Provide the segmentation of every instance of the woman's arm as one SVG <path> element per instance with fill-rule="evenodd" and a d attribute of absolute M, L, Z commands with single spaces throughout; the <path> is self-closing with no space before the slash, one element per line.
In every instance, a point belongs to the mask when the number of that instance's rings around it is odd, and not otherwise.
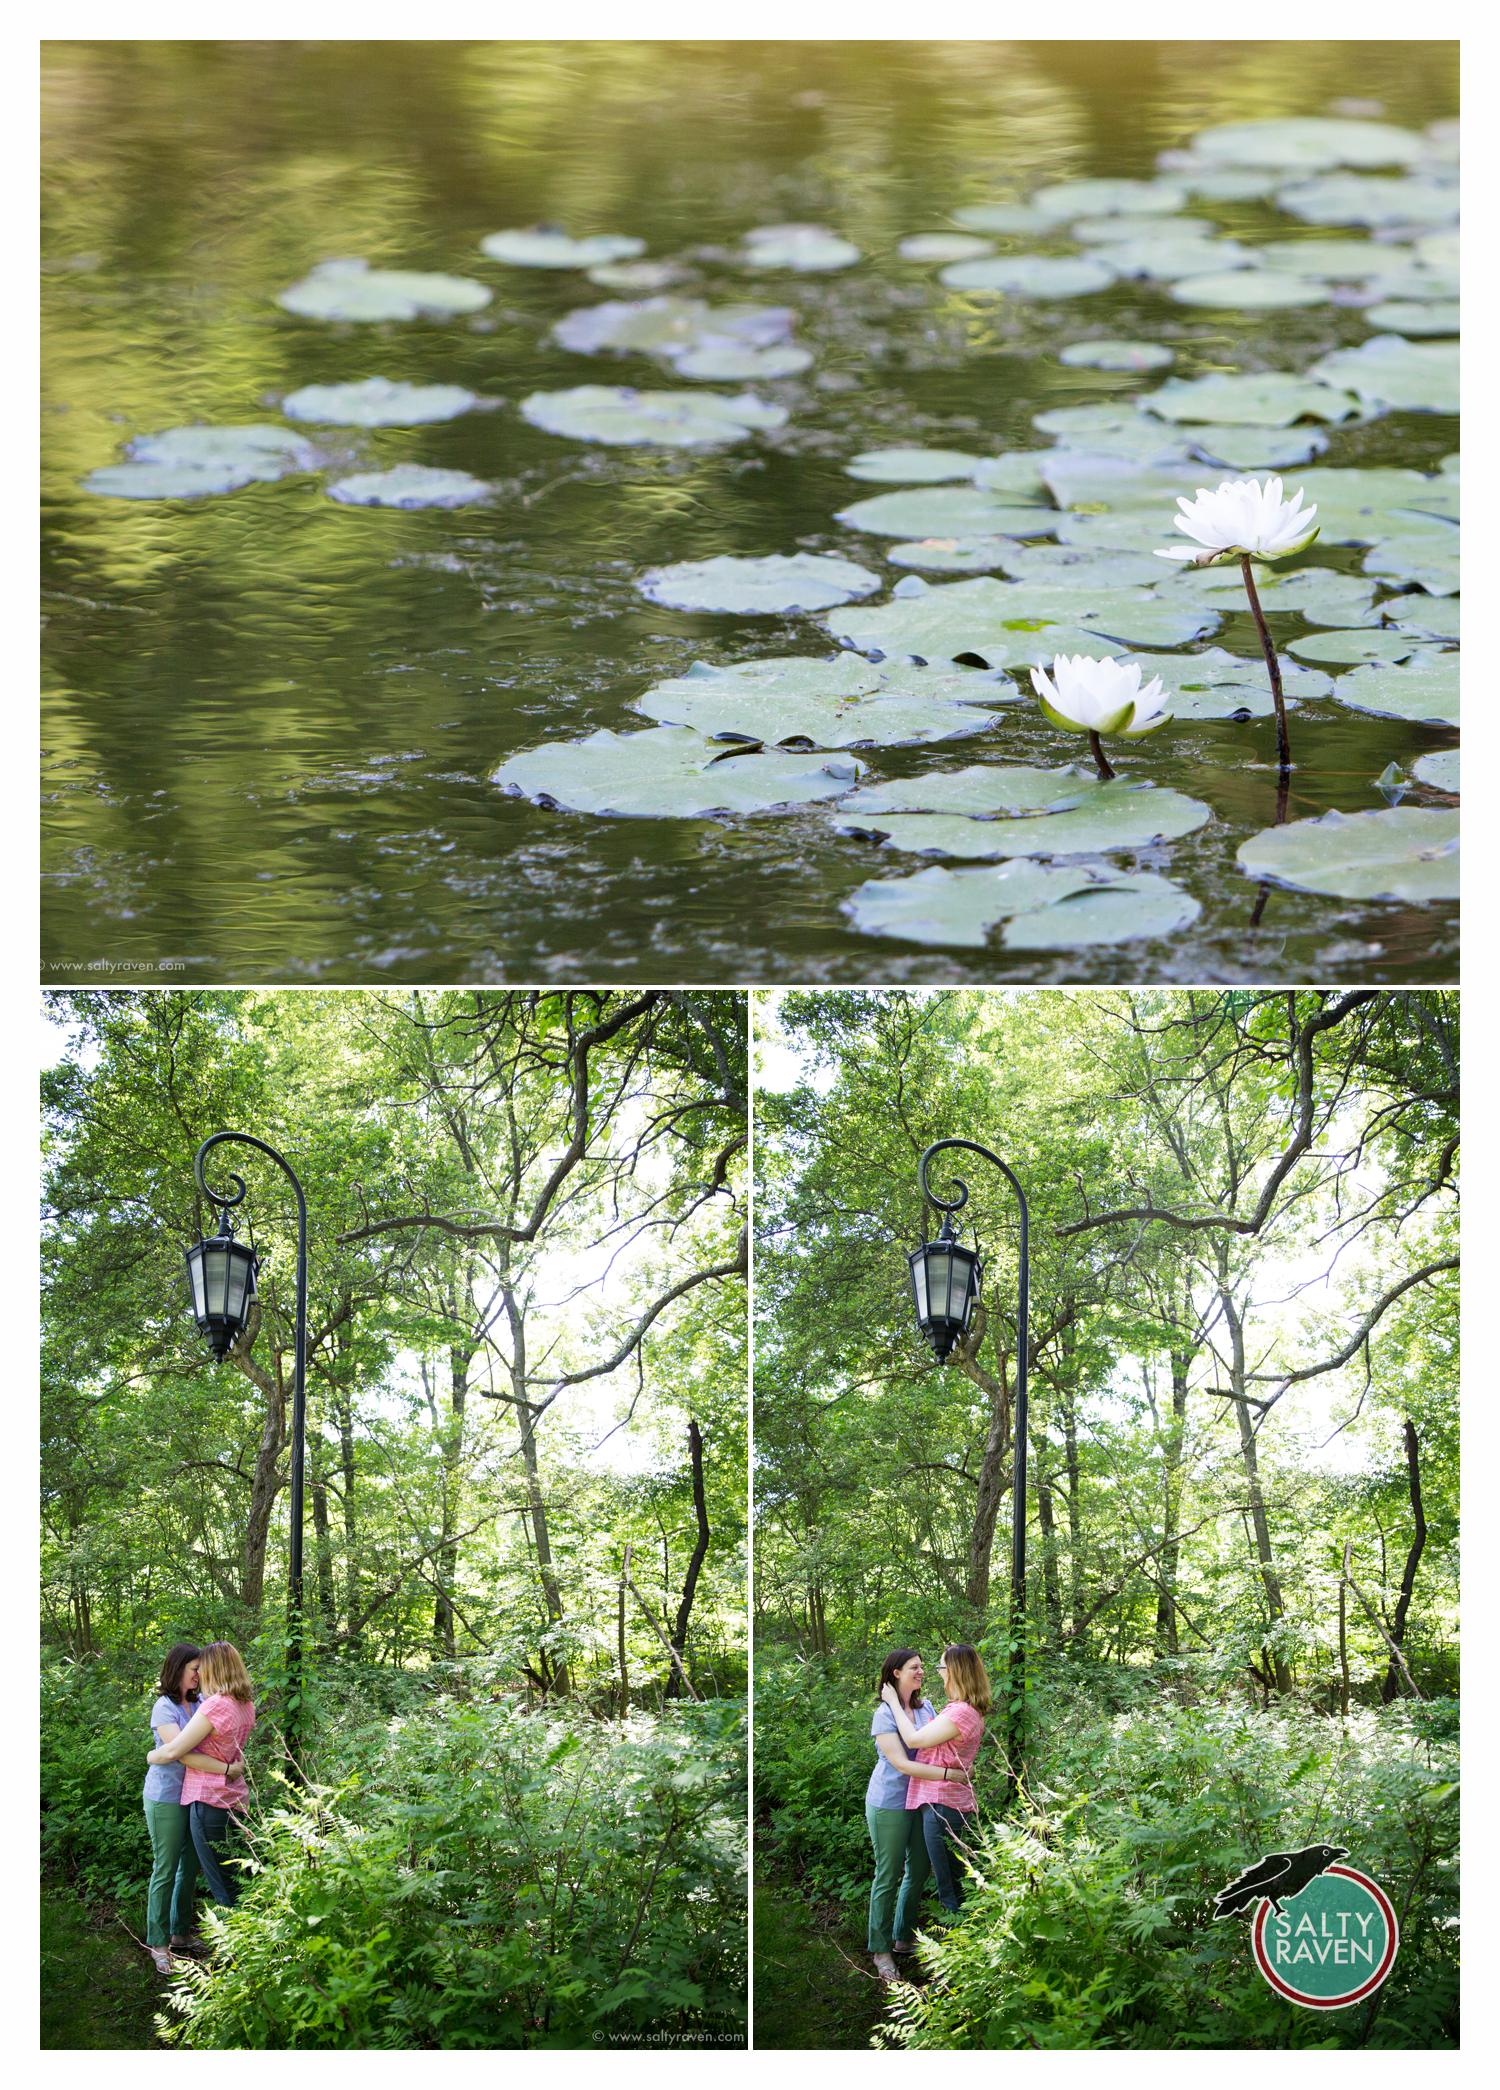
<path fill-rule="evenodd" d="M 876 1737 L 878 1751 L 899 1773 L 924 1780 L 948 1782 L 945 1766 L 923 1764 L 908 1756 L 895 1736 L 884 1734 Z"/>
<path fill-rule="evenodd" d="M 147 1762 L 155 1764 L 168 1764 L 182 1761 L 214 1732 L 212 1724 L 201 1711 L 193 1716 L 185 1727 L 175 1731 L 155 1749 L 148 1753 Z M 159 1732 L 167 1734 L 165 1725 Z"/>
<path fill-rule="evenodd" d="M 909 1749 L 924 1748 L 960 1738 L 961 1731 L 955 1722 L 944 1713 L 919 1729 L 912 1721 L 906 1709 L 901 1706 L 898 1695 L 892 1686 L 886 1685 L 882 1692 L 882 1698 L 892 1711 L 901 1737 Z"/>

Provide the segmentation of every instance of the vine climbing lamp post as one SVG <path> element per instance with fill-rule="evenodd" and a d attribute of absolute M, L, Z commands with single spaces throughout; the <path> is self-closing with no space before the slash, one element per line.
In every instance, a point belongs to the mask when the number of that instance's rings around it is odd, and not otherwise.
<path fill-rule="evenodd" d="M 233 1213 L 246 1197 L 245 1179 L 230 1170 L 226 1188 L 214 1189 L 205 1176 L 205 1163 L 213 1150 L 227 1143 L 247 1146 L 277 1162 L 291 1184 L 296 1200 L 298 1223 L 290 1490 L 288 1700 L 284 1739 L 294 1778 L 301 1779 L 298 1737 L 301 1709 L 304 1614 L 303 1599 L 303 1524 L 307 1299 L 307 1206 L 301 1183 L 283 1155 L 258 1137 L 240 1132 L 218 1131 L 203 1142 L 195 1155 L 194 1174 L 198 1188 L 218 1212 L 218 1231 L 185 1251 L 192 1308 L 200 1330 L 217 1360 L 222 1360 L 247 1327 L 262 1261 L 253 1244 L 235 1239 Z"/>
<path fill-rule="evenodd" d="M 943 1215 L 937 1239 L 925 1242 L 907 1257 L 918 1329 L 929 1341 L 940 1365 L 945 1363 L 968 1330 L 981 1289 L 983 1272 L 979 1246 L 967 1247 L 957 1238 L 952 1219 L 969 1200 L 968 1184 L 956 1177 L 949 1180 L 950 1197 L 938 1196 L 929 1183 L 929 1169 L 936 1156 L 952 1151 L 972 1152 L 989 1162 L 1003 1175 L 1016 1195 L 1020 1216 L 1011 1566 L 1007 1746 L 1012 1783 L 1019 1763 L 1026 1672 L 1025 1623 L 1029 1258 L 1027 1199 L 1019 1181 L 1007 1163 L 989 1149 L 966 1139 L 949 1138 L 935 1142 L 921 1156 L 917 1175 L 925 1202 Z"/>

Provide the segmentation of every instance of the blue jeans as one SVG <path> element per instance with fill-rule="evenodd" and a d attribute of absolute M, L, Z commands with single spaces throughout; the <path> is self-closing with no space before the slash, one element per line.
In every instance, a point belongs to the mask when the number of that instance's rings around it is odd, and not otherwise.
<path fill-rule="evenodd" d="M 227 1873 L 222 1862 L 235 1818 L 234 1811 L 217 1807 L 207 1802 L 193 1801 L 190 1807 L 192 1840 L 204 1879 L 214 1900 L 222 1906 L 232 1907 L 240 1891 L 239 1873 Z"/>
<path fill-rule="evenodd" d="M 972 1816 L 953 1807 L 926 1802 L 921 1809 L 924 1836 L 938 1898 L 943 1908 L 950 1913 L 958 1913 L 963 1901 L 962 1874 L 967 1868 L 961 1851 L 956 1848 L 953 1839 L 966 1837 L 972 1825 Z"/>

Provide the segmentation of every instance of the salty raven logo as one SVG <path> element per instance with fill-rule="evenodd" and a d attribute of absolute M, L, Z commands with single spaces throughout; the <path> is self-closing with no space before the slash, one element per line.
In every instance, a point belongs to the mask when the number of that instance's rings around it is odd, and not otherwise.
<path fill-rule="evenodd" d="M 1334 1862 L 1348 1855 L 1346 1848 L 1321 1844 L 1290 1852 L 1273 1852 L 1265 1855 L 1229 1883 L 1215 1898 L 1215 1919 L 1238 1915 L 1263 1900 L 1269 1901 L 1280 1916 L 1282 1900 L 1295 1897 Z"/>

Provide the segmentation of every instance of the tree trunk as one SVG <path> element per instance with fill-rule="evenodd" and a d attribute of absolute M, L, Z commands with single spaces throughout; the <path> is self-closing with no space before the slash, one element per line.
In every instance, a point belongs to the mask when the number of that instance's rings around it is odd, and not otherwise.
<path fill-rule="evenodd" d="M 1413 1424 L 1409 1418 L 1404 1421 L 1403 1430 L 1414 1524 L 1413 1537 L 1407 1556 L 1396 1610 L 1390 1629 L 1392 1651 L 1381 1689 L 1382 1703 L 1390 1703 L 1399 1691 L 1398 1659 L 1395 1650 L 1403 1648 L 1407 1622 L 1417 1571 L 1425 1545 L 1427 1533 L 1422 1497 L 1419 1466 L 1419 1444 Z"/>
<path fill-rule="evenodd" d="M 1032 1447 L 1039 1530 L 1041 1543 L 1044 1596 L 1049 1640 L 1055 1643 L 1061 1639 L 1062 1625 L 1061 1593 L 1058 1575 L 1057 1544 L 1052 1484 L 1043 1467 L 1040 1443 L 1033 1437 Z"/>
<path fill-rule="evenodd" d="M 328 1499 L 326 1481 L 319 1461 L 310 1477 L 310 1490 L 313 1514 L 318 1615 L 318 1641 L 326 1646 L 336 1626 L 336 1597 L 333 1570 Z"/>
<path fill-rule="evenodd" d="M 962 1367 L 968 1377 L 986 1396 L 990 1413 L 980 1466 L 974 1519 L 968 1546 L 964 1594 L 968 1604 L 981 1613 L 988 1604 L 993 1544 L 999 1506 L 1010 1480 L 1011 1406 L 1008 1388 L 1008 1360 L 1002 1351 L 998 1378 L 976 1361 L 985 1333 L 987 1315 L 981 1310 L 976 1312 L 974 1330 L 967 1343 Z"/>
<path fill-rule="evenodd" d="M 352 1627 L 347 1641 L 350 1652 L 357 1655 L 361 1650 L 361 1632 L 353 1626 L 362 1613 L 358 1560 L 358 1530 L 355 1457 L 352 1398 L 347 1387 L 339 1385 L 335 1397 L 342 1481 L 341 1509 L 345 1549 L 345 1595 L 346 1617 Z"/>
<path fill-rule="evenodd" d="M 250 1353 L 264 1321 L 257 1301 L 243 1338 L 230 1353 L 235 1366 L 260 1392 L 264 1407 L 261 1437 L 255 1456 L 241 1557 L 240 1598 L 246 1607 L 258 1611 L 263 1601 L 269 1530 L 281 1481 L 278 1469 L 286 1438 L 286 1411 L 279 1356 L 273 1349 L 271 1369 L 263 1368 Z"/>
<path fill-rule="evenodd" d="M 1059 1407 L 1063 1424 L 1065 1464 L 1068 1477 L 1069 1571 L 1069 1606 L 1071 1617 L 1071 1639 L 1078 1654 L 1086 1653 L 1080 1474 L 1076 1414 L 1072 1389 L 1059 1389 Z M 1066 1333 L 1062 1339 L 1065 1354 L 1072 1348 Z"/>
<path fill-rule="evenodd" d="M 690 1419 L 688 1433 L 697 1537 L 686 1575 L 683 1592 L 670 1640 L 679 1662 L 685 1668 L 686 1639 L 698 1578 L 708 1549 L 710 1537 L 704 1486 L 702 1437 L 696 1419 Z M 672 1698 L 681 1696 L 681 1671 L 674 1665 L 667 1681 L 665 1696 Z"/>
<path fill-rule="evenodd" d="M 1159 1585 L 1156 1628 L 1157 1655 L 1175 1657 L 1179 1651 L 1175 1597 L 1179 1555 L 1177 1540 L 1182 1488 L 1182 1456 L 1185 1428 L 1188 1373 L 1191 1357 L 1185 1352 L 1171 1353 L 1172 1389 L 1172 1421 L 1164 1447 L 1163 1488 L 1163 1530 L 1168 1542 L 1159 1557 Z"/>
<path fill-rule="evenodd" d="M 443 1543 L 434 1563 L 438 1586 L 434 1608 L 433 1642 L 435 1655 L 450 1660 L 456 1659 L 455 1615 L 452 1598 L 458 1576 L 459 1542 L 453 1535 L 457 1527 L 465 1442 L 468 1376 L 474 1353 L 472 1345 L 458 1344 L 449 1348 L 450 1407 L 448 1420 L 441 1434 L 442 1477 L 441 1532 Z"/>
<path fill-rule="evenodd" d="M 1221 1257 L 1221 1298 L 1231 1337 L 1231 1394 L 1239 1432 L 1242 1461 L 1244 1466 L 1257 1565 L 1266 1603 L 1268 1623 L 1272 1633 L 1285 1614 L 1284 1598 L 1275 1562 L 1266 1507 L 1260 1481 L 1255 1435 L 1246 1394 L 1246 1370 L 1243 1323 L 1227 1284 L 1227 1267 Z M 1278 1692 L 1285 1695 L 1291 1688 L 1291 1673 L 1283 1655 L 1265 1645 L 1262 1651 Z"/>

